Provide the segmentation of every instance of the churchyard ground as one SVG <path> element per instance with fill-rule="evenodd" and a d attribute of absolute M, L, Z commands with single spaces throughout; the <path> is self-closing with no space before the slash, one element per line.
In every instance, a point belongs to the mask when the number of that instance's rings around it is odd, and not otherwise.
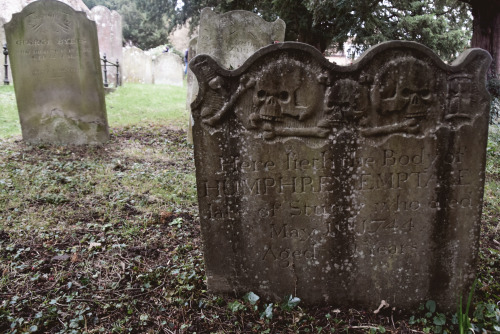
<path fill-rule="evenodd" d="M 128 84 L 106 98 L 112 140 L 103 146 L 68 146 L 30 145 L 22 143 L 13 88 L 0 86 L 0 332 L 13 333 L 195 333 L 455 333 L 459 332 L 457 314 L 442 314 L 433 301 L 422 301 L 422 307 L 409 315 L 389 308 L 380 311 L 327 307 L 304 307 L 295 296 L 285 296 L 282 303 L 268 303 L 250 291 L 244 296 L 218 296 L 207 293 L 197 206 L 192 146 L 186 142 L 185 88 L 162 86 Z M 491 126 L 489 138 L 478 279 L 469 314 L 471 323 L 492 333 L 500 332 L 500 134 L 497 126 Z"/>

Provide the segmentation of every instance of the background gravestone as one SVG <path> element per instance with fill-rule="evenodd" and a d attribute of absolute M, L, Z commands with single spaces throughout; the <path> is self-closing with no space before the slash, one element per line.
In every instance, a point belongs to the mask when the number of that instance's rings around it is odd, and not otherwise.
<path fill-rule="evenodd" d="M 259 49 L 276 41 L 283 42 L 285 34 L 285 22 L 278 18 L 275 22 L 268 22 L 264 20 L 256 14 L 246 11 L 240 10 L 232 11 L 221 14 L 216 14 L 209 8 L 204 8 L 200 14 L 199 34 L 197 39 L 196 54 L 206 54 L 211 56 L 215 59 L 225 68 L 230 69 L 234 69 L 240 66 L 255 52 Z M 188 87 L 188 92 L 191 92 L 191 96 L 188 96 L 188 102 L 192 102 L 197 95 L 198 89 L 197 83 L 195 78 L 191 88 Z M 191 124 L 189 124 L 188 133 L 188 138 L 191 138 Z"/>
<path fill-rule="evenodd" d="M 478 249 L 490 100 L 484 84 L 491 57 L 482 49 L 467 50 L 449 67 L 426 47 L 413 42 L 388 42 L 369 49 L 353 66 L 341 67 L 330 63 L 314 48 L 298 42 L 270 46 L 257 52 L 240 68 L 231 72 L 223 69 L 209 56 L 199 55 L 189 64 L 200 83 L 200 93 L 193 105 L 196 174 L 200 215 L 209 290 L 215 293 L 245 293 L 249 291 L 274 300 L 293 294 L 309 304 L 324 303 L 375 308 L 384 300 L 398 309 L 414 310 L 425 300 L 434 300 L 445 310 L 454 311 L 459 297 L 467 294 L 474 279 Z"/>
<path fill-rule="evenodd" d="M 153 70 L 154 84 L 165 84 L 183 87 L 184 71 L 184 67 L 182 59 L 177 55 L 173 53 L 163 53 L 153 58 Z"/>
<path fill-rule="evenodd" d="M 187 108 L 189 111 L 190 105 L 194 99 L 192 96 L 193 82 L 196 80 L 191 70 L 188 65 L 187 74 L 187 79 L 186 77 L 187 83 Z M 188 64 L 197 54 L 197 37 L 193 37 L 189 42 L 188 53 Z"/>
<path fill-rule="evenodd" d="M 122 27 L 122 19 L 120 14 L 116 11 L 112 11 L 103 6 L 94 6 L 91 11 L 91 17 L 96 22 L 99 44 L 99 48 L 101 59 L 106 53 L 107 60 L 115 64 L 118 61 L 121 65 L 123 60 L 122 42 L 123 38 Z M 116 67 L 109 66 L 107 78 L 108 83 L 115 85 L 116 83 Z M 120 67 L 120 79 L 122 70 Z"/>
<path fill-rule="evenodd" d="M 191 70 L 188 65 L 186 77 L 187 85 L 187 91 L 186 108 L 189 112 L 190 115 L 188 127 L 188 137 L 187 139 L 189 143 L 193 144 L 192 132 L 191 128 L 193 123 L 190 106 L 194 100 L 193 95 L 193 91 L 196 80 Z M 190 40 L 188 50 L 188 64 L 196 55 L 197 37 L 195 37 Z"/>
<path fill-rule="evenodd" d="M 24 140 L 31 142 L 41 142 L 71 144 L 104 143 L 109 138 L 95 23 L 89 20 L 83 12 L 77 12 L 64 3 L 54 0 L 39 0 L 25 7 L 21 13 L 14 14 L 11 21 L 5 26 L 8 43 L 17 103 Z"/>
<path fill-rule="evenodd" d="M 153 65 L 151 56 L 144 53 L 144 51 L 136 47 L 127 47 L 129 46 L 123 48 L 123 62 L 122 66 L 123 72 L 123 83 L 132 83 L 153 84 Z"/>

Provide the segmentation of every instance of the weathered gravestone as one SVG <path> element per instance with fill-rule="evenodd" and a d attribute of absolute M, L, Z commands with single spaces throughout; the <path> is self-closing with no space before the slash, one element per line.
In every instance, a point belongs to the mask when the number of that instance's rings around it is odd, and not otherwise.
<path fill-rule="evenodd" d="M 192 72 L 188 66 L 186 77 L 187 87 L 187 91 L 186 108 L 189 112 L 190 116 L 188 126 L 188 137 L 187 139 L 189 143 L 193 144 L 192 131 L 192 123 L 193 123 L 190 106 L 194 100 L 193 93 L 194 86 L 196 83 L 196 90 L 198 89 L 196 81 Z M 197 54 L 196 50 L 197 42 L 197 37 L 193 37 L 189 42 L 188 53 L 188 64 Z"/>
<path fill-rule="evenodd" d="M 154 79 L 153 78 L 153 66 L 152 57 L 144 52 L 144 51 L 136 47 L 124 47 L 123 50 L 123 65 L 122 63 L 123 82 L 128 83 L 133 83 L 152 84 Z"/>
<path fill-rule="evenodd" d="M 295 294 L 306 303 L 324 303 L 376 307 L 383 300 L 400 309 L 414 310 L 422 301 L 432 299 L 445 309 L 454 310 L 459 296 L 466 294 L 475 276 L 482 202 L 489 107 L 489 96 L 485 88 L 486 71 L 492 58 L 480 49 L 468 50 L 450 67 L 425 47 L 411 42 L 388 42 L 370 49 L 354 65 L 343 67 L 328 63 L 313 47 L 298 43 L 274 45 L 256 52 L 241 68 L 234 71 L 223 70 L 210 56 L 199 55 L 189 64 L 201 85 L 199 95 L 193 105 L 196 175 L 208 286 L 215 293 L 254 293 L 273 299 Z"/>
<path fill-rule="evenodd" d="M 204 8 L 201 13 L 200 17 L 199 34 L 197 40 L 196 50 L 197 54 L 206 54 L 211 56 L 219 62 L 224 68 L 233 69 L 241 66 L 255 51 L 276 41 L 283 42 L 285 34 L 285 22 L 278 18 L 275 22 L 267 22 L 259 16 L 251 12 L 241 10 L 231 11 L 221 14 L 216 14 L 209 8 Z M 188 102 L 192 102 L 197 95 L 198 91 L 198 85 L 195 79 L 191 87 L 188 87 L 188 92 L 192 95 L 188 96 Z M 192 124 L 190 122 L 188 132 L 188 138 L 191 138 L 191 128 Z"/>
<path fill-rule="evenodd" d="M 164 84 L 178 86 L 183 86 L 184 72 L 184 67 L 182 59 L 177 55 L 173 53 L 163 53 L 153 58 L 153 76 L 154 84 Z"/>
<path fill-rule="evenodd" d="M 118 64 L 122 64 L 123 60 L 122 42 L 123 38 L 122 29 L 122 19 L 120 14 L 116 11 L 112 11 L 106 7 L 98 5 L 92 8 L 91 13 L 91 18 L 96 22 L 99 45 L 99 50 L 102 58 L 105 54 L 108 61 L 115 64 L 118 60 Z M 116 73 L 117 75 L 116 67 L 108 65 L 107 72 L 107 82 L 113 85 L 116 85 Z M 119 80 L 121 80 L 121 71 L 119 71 Z"/>
<path fill-rule="evenodd" d="M 41 142 L 67 144 L 103 143 L 109 138 L 101 71 L 100 67 L 95 23 L 87 18 L 84 12 L 77 12 L 67 5 L 55 0 L 39 0 L 25 7 L 21 13 L 14 14 L 11 21 L 5 25 L 17 102 L 23 135 L 23 139 L 29 142 Z"/>

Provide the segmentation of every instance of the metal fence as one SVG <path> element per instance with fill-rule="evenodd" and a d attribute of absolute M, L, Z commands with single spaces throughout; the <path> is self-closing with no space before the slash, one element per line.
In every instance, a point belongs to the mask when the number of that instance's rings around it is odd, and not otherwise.
<path fill-rule="evenodd" d="M 8 68 L 8 53 L 7 44 L 4 44 L 3 47 L 3 53 L 5 57 L 4 66 L 5 75 L 4 76 L 4 85 L 9 85 Z"/>
<path fill-rule="evenodd" d="M 102 63 L 103 61 L 102 66 L 104 74 L 103 76 L 104 80 L 104 87 L 109 87 L 108 78 L 108 72 L 107 68 L 110 66 L 116 68 L 115 85 L 115 87 L 121 86 L 120 75 L 120 65 L 118 60 L 117 58 L 116 63 L 110 62 L 107 58 L 106 54 L 104 54 L 102 59 L 101 57 Z"/>

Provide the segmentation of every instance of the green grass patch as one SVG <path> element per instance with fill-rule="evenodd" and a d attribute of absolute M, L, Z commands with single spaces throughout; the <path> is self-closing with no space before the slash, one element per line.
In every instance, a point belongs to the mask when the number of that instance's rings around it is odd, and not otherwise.
<path fill-rule="evenodd" d="M 187 92 L 185 87 L 180 87 L 165 85 L 125 84 L 114 92 L 106 96 L 108 119 L 110 127 L 120 127 L 130 125 L 145 125 L 149 124 L 173 126 L 179 128 L 186 128 L 189 116 L 186 110 L 186 96 Z"/>
<path fill-rule="evenodd" d="M 17 109 L 17 105 L 14 92 L 14 87 L 11 85 L 6 86 L 1 84 L 0 89 L 0 137 L 10 137 L 14 135 L 21 135 L 21 130 L 18 112 Z"/>
<path fill-rule="evenodd" d="M 189 117 L 186 107 L 186 96 L 187 92 L 186 87 L 181 87 L 165 85 L 126 84 L 120 87 L 113 93 L 106 95 L 106 103 L 109 127 L 112 129 L 133 125 L 141 125 L 168 126 L 180 129 L 186 129 Z M 17 135 L 21 135 L 21 130 L 14 90 L 14 86 L 0 86 L 0 138 L 5 138 Z"/>

